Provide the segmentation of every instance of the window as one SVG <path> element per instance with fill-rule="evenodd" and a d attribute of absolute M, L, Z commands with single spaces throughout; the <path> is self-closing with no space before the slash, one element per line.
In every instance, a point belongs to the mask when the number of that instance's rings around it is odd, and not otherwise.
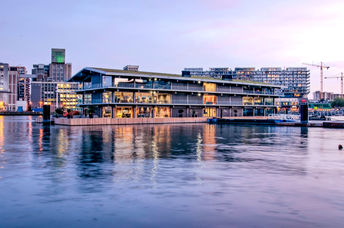
<path fill-rule="evenodd" d="M 112 108 L 108 106 L 109 107 L 103 107 L 102 114 L 103 117 L 107 118 L 111 118 L 112 116 Z"/>
<path fill-rule="evenodd" d="M 112 103 L 112 93 L 110 92 L 103 92 L 103 103 Z"/>
<path fill-rule="evenodd" d="M 204 91 L 212 92 L 216 92 L 216 84 L 214 83 L 205 83 L 203 84 L 204 88 Z"/>
<path fill-rule="evenodd" d="M 154 103 L 154 100 L 153 93 L 149 92 L 139 92 L 135 93 L 135 102 L 138 103 Z"/>
<path fill-rule="evenodd" d="M 117 107 L 116 110 L 116 118 L 132 118 L 133 114 L 133 111 L 131 107 Z"/>
<path fill-rule="evenodd" d="M 251 97 L 243 97 L 243 104 L 246 105 L 253 105 L 253 98 Z"/>
<path fill-rule="evenodd" d="M 263 105 L 263 98 L 257 97 L 255 97 L 254 100 L 254 105 Z"/>
<path fill-rule="evenodd" d="M 116 103 L 133 103 L 133 93 L 131 92 L 115 92 L 114 101 Z"/>
<path fill-rule="evenodd" d="M 169 94 L 162 93 L 158 93 L 157 98 L 157 103 L 160 104 L 171 104 L 171 95 Z"/>
<path fill-rule="evenodd" d="M 134 79 L 128 78 L 114 78 L 114 85 L 117 87 L 127 87 L 131 88 L 134 87 Z"/>
<path fill-rule="evenodd" d="M 203 104 L 217 104 L 217 96 L 215 95 L 209 95 L 205 94 L 204 96 L 203 94 Z"/>
<path fill-rule="evenodd" d="M 160 118 L 166 117 L 170 117 L 171 115 L 170 108 L 168 107 L 156 107 L 155 110 L 155 117 Z"/>
<path fill-rule="evenodd" d="M 112 77 L 110 76 L 103 76 L 103 87 L 108 87 L 112 86 Z"/>

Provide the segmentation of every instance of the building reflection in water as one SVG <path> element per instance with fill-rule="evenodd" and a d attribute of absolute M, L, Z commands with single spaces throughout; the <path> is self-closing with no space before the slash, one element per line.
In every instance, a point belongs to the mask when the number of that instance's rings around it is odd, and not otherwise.
<path fill-rule="evenodd" d="M 4 151 L 5 151 L 3 147 L 4 147 L 5 142 L 4 135 L 4 116 L 0 116 L 0 153 L 4 153 Z"/>
<path fill-rule="evenodd" d="M 215 156 L 216 142 L 216 125 L 204 125 L 203 130 L 203 157 L 202 155 L 203 160 L 214 160 Z"/>
<path fill-rule="evenodd" d="M 254 156 L 260 153 L 266 147 L 279 145 L 284 149 L 288 140 L 297 143 L 294 139 L 282 139 L 279 135 L 292 134 L 287 131 L 295 132 L 295 129 L 260 126 L 227 126 L 203 124 L 197 124 L 183 125 L 176 124 L 172 125 L 152 125 L 98 126 L 73 128 L 65 127 L 40 127 L 32 130 L 32 136 L 38 130 L 38 151 L 37 156 L 45 155 L 45 160 L 50 162 L 55 168 L 63 167 L 70 157 L 67 156 L 71 154 L 75 162 L 77 174 L 80 178 L 82 185 L 88 186 L 87 182 L 91 180 L 104 179 L 115 182 L 125 179 L 134 181 L 148 178 L 153 185 L 156 181 L 162 160 L 171 159 L 194 159 L 200 162 L 214 160 L 233 162 L 247 162 L 254 161 Z M 301 136 L 296 140 L 300 140 L 299 147 L 307 148 L 307 141 L 308 129 L 300 128 Z M 287 164 L 291 167 L 284 167 L 285 169 L 296 170 L 302 166 L 298 164 Z M 93 185 L 93 190 L 98 191 L 103 187 L 100 185 Z M 1 125 L 0 121 L 0 146 L 1 144 Z M 253 148 L 252 153 L 247 153 Z M 302 170 L 297 170 L 302 174 Z M 90 191 L 89 187 L 85 190 Z"/>

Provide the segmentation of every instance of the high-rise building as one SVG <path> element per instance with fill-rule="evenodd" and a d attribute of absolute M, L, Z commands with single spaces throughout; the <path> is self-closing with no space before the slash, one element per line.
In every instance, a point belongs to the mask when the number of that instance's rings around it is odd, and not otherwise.
<path fill-rule="evenodd" d="M 7 110 L 10 111 L 16 111 L 16 105 L 18 88 L 17 90 L 18 85 L 19 73 L 20 72 L 22 72 L 22 67 L 11 67 L 10 65 L 8 73 L 9 78 L 8 83 L 9 92 L 8 97 Z"/>
<path fill-rule="evenodd" d="M 284 69 L 277 67 L 278 68 L 261 68 L 260 70 L 256 70 L 252 76 L 251 80 L 259 82 L 267 83 L 286 86 L 285 90 L 283 88 L 284 97 L 296 98 L 300 97 L 307 97 L 310 91 L 310 72 L 307 68 L 303 67 L 299 68 L 295 67 L 289 67 Z"/>
<path fill-rule="evenodd" d="M 21 74 L 19 75 L 18 84 L 18 93 L 17 100 L 20 101 L 25 101 L 26 103 L 26 105 L 27 109 L 30 105 L 31 99 L 31 85 L 32 81 L 36 80 L 36 75 L 28 74 Z"/>
<path fill-rule="evenodd" d="M 9 65 L 6 63 L 0 63 L 0 111 L 2 111 L 6 110 L 6 105 L 8 104 L 9 86 L 8 81 L 9 83 Z"/>
<path fill-rule="evenodd" d="M 34 80 L 41 81 L 49 81 L 49 65 L 41 64 L 34 64 L 33 67 L 32 71 L 32 75 L 36 75 L 36 79 Z"/>
<path fill-rule="evenodd" d="M 51 48 L 51 63 L 48 65 L 41 64 L 37 64 L 33 65 L 32 74 L 36 75 L 36 79 L 31 83 L 31 98 L 32 108 L 41 108 L 45 104 L 51 105 L 51 110 L 62 106 L 62 102 L 70 108 L 76 108 L 72 105 L 76 102 L 74 101 L 76 95 L 65 91 L 68 86 L 73 89 L 76 87 L 67 82 L 72 76 L 72 63 L 65 63 L 65 57 L 66 53 L 65 49 Z M 66 86 L 62 93 L 58 86 L 59 85 L 63 87 Z"/>
<path fill-rule="evenodd" d="M 51 51 L 51 63 L 49 66 L 49 80 L 55 82 L 67 81 L 71 78 L 72 74 L 72 64 L 70 63 L 65 63 L 65 49 L 59 49 L 53 48 Z"/>
<path fill-rule="evenodd" d="M 222 68 L 211 68 L 207 71 L 204 71 L 203 68 L 185 68 L 182 72 L 183 76 L 198 77 L 204 77 L 219 78 L 230 80 L 232 79 L 237 80 L 248 80 L 285 86 L 283 92 L 285 97 L 305 97 L 309 94 L 310 90 L 310 83 L 309 79 L 310 73 L 307 68 L 299 68 L 291 67 L 284 69 L 279 67 L 267 68 L 256 69 L 252 67 L 236 68 L 233 70 L 224 67 Z"/>

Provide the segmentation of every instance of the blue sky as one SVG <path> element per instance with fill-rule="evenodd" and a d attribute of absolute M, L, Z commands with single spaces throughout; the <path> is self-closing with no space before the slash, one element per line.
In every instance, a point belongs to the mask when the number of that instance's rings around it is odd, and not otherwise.
<path fill-rule="evenodd" d="M 303 62 L 315 63 L 323 61 L 332 67 L 326 74 L 330 76 L 335 75 L 344 70 L 343 44 L 344 2 L 336 0 L 323 1 L 315 0 L 293 0 L 279 1 L 263 0 L 259 1 L 211 0 L 170 1 L 166 0 L 125 1 L 85 0 L 81 1 L 1 0 L 3 10 L 0 19 L 0 62 L 7 62 L 13 65 L 24 65 L 30 70 L 33 63 L 50 63 L 50 51 L 51 47 L 66 48 L 66 61 L 72 63 L 74 73 L 86 66 L 121 68 L 127 64 L 138 64 L 141 70 L 163 72 L 179 73 L 185 67 L 214 67 L 227 66 L 232 68 L 243 66 L 263 67 L 268 66 L 302 66 Z M 311 67 L 311 90 L 319 89 L 319 70 Z M 339 92 L 339 80 L 326 80 L 324 90 Z"/>

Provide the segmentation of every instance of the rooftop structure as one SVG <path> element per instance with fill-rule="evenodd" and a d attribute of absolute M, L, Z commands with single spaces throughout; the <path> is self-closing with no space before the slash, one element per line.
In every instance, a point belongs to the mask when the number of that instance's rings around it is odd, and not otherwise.
<path fill-rule="evenodd" d="M 51 51 L 51 63 L 55 63 L 64 64 L 65 62 L 65 49 L 52 48 Z"/>

